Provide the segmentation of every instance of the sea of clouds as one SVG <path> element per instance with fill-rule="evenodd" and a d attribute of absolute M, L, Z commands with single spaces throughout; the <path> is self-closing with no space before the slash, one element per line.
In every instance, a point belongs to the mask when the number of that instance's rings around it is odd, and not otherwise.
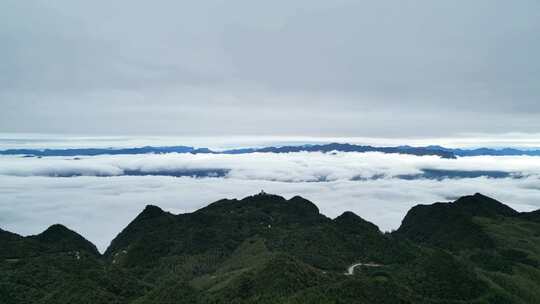
<path fill-rule="evenodd" d="M 439 201 L 450 201 L 460 196 L 480 192 L 498 199 L 520 211 L 527 211 L 540 208 L 540 158 L 524 156 L 486 156 L 443 159 L 436 156 L 421 156 L 375 153 L 316 153 L 300 152 L 283 154 L 259 153 L 236 155 L 208 154 L 158 154 L 81 157 L 34 157 L 6 156 L 0 157 L 0 228 L 26 235 L 39 233 L 51 224 L 61 223 L 79 232 L 104 250 L 112 239 L 148 204 L 155 204 L 172 213 L 191 212 L 221 198 L 241 198 L 263 190 L 290 198 L 295 195 L 301 195 L 313 201 L 326 216 L 333 217 L 349 210 L 376 224 L 384 231 L 396 229 L 409 208 L 417 204 L 427 204 Z M 446 178 L 430 179 L 419 176 L 411 179 L 399 178 L 404 175 L 415 176 L 426 169 L 469 171 L 496 171 L 509 172 L 516 175 L 503 178 L 476 177 L 472 178 Z M 210 172 L 218 169 L 224 174 L 215 177 L 167 176 L 171 172 Z M 150 175 L 126 175 L 126 172 L 136 172 Z"/>
<path fill-rule="evenodd" d="M 87 157 L 32 157 L 6 156 L 0 157 L 0 175 L 15 176 L 39 176 L 60 177 L 83 176 L 160 175 L 172 175 L 185 172 L 189 177 L 191 172 L 206 172 L 211 176 L 218 172 L 226 178 L 235 179 L 292 182 L 308 182 L 389 178 L 420 174 L 425 170 L 468 171 L 495 171 L 512 173 L 521 176 L 540 175 L 540 162 L 538 157 L 530 156 L 486 156 L 464 157 L 456 159 L 443 159 L 437 156 L 419 156 L 399 154 L 344 152 L 325 153 L 317 152 L 299 152 L 295 153 L 255 153 L 234 155 L 222 154 L 194 154 L 184 153 L 125 155 L 104 155 Z"/>

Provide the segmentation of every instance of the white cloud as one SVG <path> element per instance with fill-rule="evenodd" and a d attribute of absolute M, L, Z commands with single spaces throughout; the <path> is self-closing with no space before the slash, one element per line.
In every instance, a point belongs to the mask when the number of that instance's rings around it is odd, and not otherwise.
<path fill-rule="evenodd" d="M 431 180 L 403 180 L 391 177 L 374 180 L 349 180 L 356 175 L 370 176 L 381 173 L 392 175 L 416 172 L 423 167 L 466 170 L 518 170 L 536 174 L 540 171 L 540 164 L 530 157 L 476 157 L 448 160 L 435 157 L 422 157 L 373 153 L 338 153 L 334 155 L 318 153 L 294 153 L 290 154 L 206 155 L 180 154 L 88 157 L 77 161 L 63 158 L 28 158 L 0 157 L 0 227 L 22 234 L 36 234 L 55 223 L 62 223 L 74 229 L 98 245 L 103 251 L 112 238 L 139 213 L 146 204 L 155 204 L 174 213 L 190 212 L 222 198 L 239 198 L 256 193 L 261 190 L 289 197 L 301 195 L 313 201 L 326 216 L 334 217 L 348 209 L 380 226 L 384 230 L 396 229 L 409 208 L 416 204 L 451 200 L 459 196 L 480 192 L 500 200 L 521 211 L 540 208 L 540 190 L 536 175 L 520 179 L 502 178 L 498 179 L 482 178 Z M 231 168 L 227 178 L 178 178 L 163 176 L 112 176 L 108 177 L 86 176 L 67 178 L 42 177 L 53 172 L 77 172 L 89 175 L 104 174 L 116 175 L 123 170 L 137 168 L 141 170 L 169 170 L 183 168 L 220 168 Z M 328 182 L 315 182 L 323 175 Z"/>
<path fill-rule="evenodd" d="M 370 178 L 383 175 L 387 177 L 421 173 L 423 169 L 456 170 L 467 171 L 476 170 L 514 172 L 522 173 L 526 175 L 540 175 L 540 164 L 537 157 L 527 156 L 482 156 L 453 159 L 443 159 L 436 156 L 419 156 L 372 152 L 368 153 L 352 153 L 340 152 L 334 153 L 301 152 L 280 154 L 270 153 L 257 153 L 236 155 L 214 154 L 180 154 L 108 155 L 75 158 L 55 157 L 34 158 L 12 157 L 0 157 L 0 174 L 16 176 L 68 176 L 73 175 L 96 176 L 121 176 L 127 171 L 135 171 L 145 173 L 175 172 L 186 170 L 206 170 L 221 169 L 230 170 L 226 178 L 238 179 L 279 181 L 288 182 L 305 182 L 347 180 L 358 178 Z"/>

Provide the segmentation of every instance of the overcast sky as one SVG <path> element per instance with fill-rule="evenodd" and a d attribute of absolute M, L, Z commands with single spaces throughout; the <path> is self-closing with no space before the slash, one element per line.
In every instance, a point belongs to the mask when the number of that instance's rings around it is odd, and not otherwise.
<path fill-rule="evenodd" d="M 540 2 L 536 0 L 505 1 L 499 0 L 453 1 L 372 1 L 344 0 L 322 1 L 96 1 L 48 0 L 38 1 L 2 0 L 0 6 L 0 131 L 5 132 L 41 132 L 45 133 L 216 136 L 227 134 L 309 136 L 449 136 L 470 132 L 477 133 L 538 132 L 540 127 Z"/>

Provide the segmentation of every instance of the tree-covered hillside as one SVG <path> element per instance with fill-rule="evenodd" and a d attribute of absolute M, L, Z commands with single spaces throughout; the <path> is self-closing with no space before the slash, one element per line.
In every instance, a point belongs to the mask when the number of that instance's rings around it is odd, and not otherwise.
<path fill-rule="evenodd" d="M 176 215 L 166 212 L 155 206 L 148 206 L 116 237 L 102 256 L 87 239 L 61 225 L 54 225 L 39 235 L 26 237 L 0 230 L 0 303 L 20 303 L 267 303 L 540 303 L 540 212 L 519 213 L 501 203 L 480 194 L 460 198 L 455 202 L 416 206 L 409 211 L 399 229 L 392 233 L 382 233 L 377 227 L 351 212 L 346 212 L 333 220 L 322 215 L 313 203 L 300 197 L 287 200 L 279 196 L 262 193 L 239 200 L 220 200 L 192 213 Z"/>

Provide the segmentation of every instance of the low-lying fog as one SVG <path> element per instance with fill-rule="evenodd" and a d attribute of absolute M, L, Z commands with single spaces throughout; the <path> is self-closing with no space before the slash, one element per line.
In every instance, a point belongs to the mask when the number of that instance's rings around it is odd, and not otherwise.
<path fill-rule="evenodd" d="M 396 229 L 409 208 L 416 204 L 452 200 L 459 196 L 480 192 L 498 199 L 520 211 L 525 211 L 540 208 L 540 158 L 523 156 L 486 156 L 443 159 L 437 157 L 374 153 L 313 153 L 301 152 L 285 154 L 259 153 L 236 155 L 206 154 L 161 154 L 78 157 L 34 157 L 6 156 L 0 157 L 0 227 L 23 235 L 39 233 L 51 224 L 61 223 L 79 232 L 104 250 L 113 237 L 118 233 L 148 204 L 154 204 L 174 213 L 191 212 L 221 198 L 241 198 L 263 190 L 290 198 L 295 195 L 301 195 L 313 201 L 326 216 L 334 217 L 347 210 L 353 211 L 386 231 Z"/>

